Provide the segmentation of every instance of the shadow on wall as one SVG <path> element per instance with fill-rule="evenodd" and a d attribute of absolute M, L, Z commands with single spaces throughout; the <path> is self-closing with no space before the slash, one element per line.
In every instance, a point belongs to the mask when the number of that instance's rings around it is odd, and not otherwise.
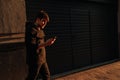
<path fill-rule="evenodd" d="M 4 44 L 0 45 L 0 79 L 3 80 L 25 80 L 27 70 L 26 61 L 25 52 L 26 54 L 25 47 L 24 43 L 15 43 L 17 44 L 13 43 L 15 44 Z"/>

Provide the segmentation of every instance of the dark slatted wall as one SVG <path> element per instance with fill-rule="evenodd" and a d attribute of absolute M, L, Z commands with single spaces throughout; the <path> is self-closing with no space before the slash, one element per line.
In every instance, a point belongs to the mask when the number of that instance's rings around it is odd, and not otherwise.
<path fill-rule="evenodd" d="M 69 20 L 69 9 L 66 7 L 60 7 L 56 8 L 55 9 L 56 5 L 51 9 L 52 8 L 48 8 L 52 11 L 49 11 L 49 14 L 51 18 L 51 20 L 48 26 L 45 30 L 46 30 L 46 34 L 48 37 L 53 36 L 57 36 L 57 39 L 54 45 L 52 46 L 47 48 L 48 55 L 47 53 L 48 58 L 48 62 L 49 62 L 51 66 L 50 67 L 50 68 L 52 71 L 54 67 L 54 69 L 53 73 L 67 71 L 71 69 L 72 69 L 72 59 L 71 44 L 71 36 Z M 52 63 L 54 64 L 51 65 L 51 63 Z"/>
<path fill-rule="evenodd" d="M 91 31 L 92 43 L 92 47 L 93 59 L 93 63 L 96 63 L 101 62 L 107 60 L 108 60 L 109 55 L 107 54 L 109 54 L 108 51 L 108 43 L 109 45 L 108 40 L 109 42 L 108 34 L 109 36 L 108 31 L 108 26 L 107 22 L 108 24 L 107 20 L 108 22 L 107 18 L 106 9 L 102 7 L 97 7 L 99 8 L 93 8 L 91 11 Z"/>
<path fill-rule="evenodd" d="M 111 2 L 107 4 L 107 2 L 103 3 L 93 3 L 89 1 L 85 0 L 85 2 L 80 2 L 74 1 L 70 2 L 66 1 L 53 1 L 55 0 L 47 1 L 38 1 L 26 0 L 27 19 L 28 21 L 32 21 L 37 12 L 42 8 L 46 10 L 49 14 L 50 18 L 50 24 L 49 22 L 45 29 L 46 35 L 47 38 L 55 36 L 57 36 L 57 40 L 53 46 L 49 47 L 47 47 L 47 59 L 51 73 L 56 74 L 76 69 L 100 63 L 111 60 L 116 59 L 118 55 L 117 50 L 117 45 L 116 47 L 117 41 L 117 37 L 115 32 L 118 30 L 114 27 L 117 27 L 116 22 L 115 24 L 116 18 L 115 19 L 116 11 L 114 6 Z"/>
<path fill-rule="evenodd" d="M 74 62 L 73 64 L 75 68 L 77 68 L 88 65 L 91 63 L 90 44 L 90 37 L 89 30 L 90 32 L 89 25 L 89 12 L 88 10 L 77 8 L 79 9 L 75 8 L 72 8 L 71 11 L 71 20 L 70 18 L 71 22 L 71 27 L 72 35 L 71 33 L 72 38 L 73 58 L 73 62 Z"/>
<path fill-rule="evenodd" d="M 92 58 L 93 56 L 92 60 L 94 64 L 97 63 L 104 62 L 115 58 L 115 56 L 116 58 L 118 54 L 116 54 L 117 52 L 116 53 L 117 46 L 115 46 L 115 42 L 117 41 L 115 41 L 117 37 L 116 37 L 114 32 L 115 30 L 115 23 L 113 22 L 117 21 L 115 19 L 115 12 L 113 8 L 113 7 L 107 5 L 99 6 L 97 4 L 95 8 L 95 6 L 93 7 L 92 8 L 90 12 L 90 19 L 91 33 L 92 53 Z M 114 37 L 114 41 L 113 39 Z"/>

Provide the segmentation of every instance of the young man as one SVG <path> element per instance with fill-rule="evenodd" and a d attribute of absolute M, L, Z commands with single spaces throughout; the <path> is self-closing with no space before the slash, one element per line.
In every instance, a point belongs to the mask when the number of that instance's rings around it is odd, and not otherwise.
<path fill-rule="evenodd" d="M 44 39 L 45 35 L 43 30 L 45 26 L 46 26 L 49 21 L 49 17 L 47 13 L 45 11 L 41 10 L 37 15 L 33 23 L 30 22 L 26 24 L 26 33 L 25 40 L 26 44 L 27 56 L 26 54 L 27 58 L 27 63 L 29 68 L 28 72 L 29 71 L 28 75 L 27 80 L 37 80 L 39 73 L 41 74 L 43 80 L 50 80 L 50 74 L 46 59 L 46 52 L 45 47 L 48 46 L 52 45 L 56 39 L 57 38 L 51 38 L 46 41 L 44 41 Z"/>

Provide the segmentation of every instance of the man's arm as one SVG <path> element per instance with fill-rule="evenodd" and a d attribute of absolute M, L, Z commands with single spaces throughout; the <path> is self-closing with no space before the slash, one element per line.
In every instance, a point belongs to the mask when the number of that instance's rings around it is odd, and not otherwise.
<path fill-rule="evenodd" d="M 38 48 L 39 49 L 43 47 L 49 46 L 53 44 L 55 42 L 56 38 L 51 38 L 49 39 L 45 42 L 39 45 Z"/>

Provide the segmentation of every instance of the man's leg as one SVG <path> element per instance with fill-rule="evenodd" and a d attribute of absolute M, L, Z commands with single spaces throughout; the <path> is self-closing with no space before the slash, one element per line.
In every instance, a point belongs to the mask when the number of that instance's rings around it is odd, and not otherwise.
<path fill-rule="evenodd" d="M 40 65 L 36 64 L 33 64 L 35 65 L 30 65 L 29 67 L 29 71 L 28 76 L 26 80 L 37 80 L 38 75 L 40 70 L 41 65 L 39 64 Z"/>
<path fill-rule="evenodd" d="M 50 73 L 47 62 L 46 62 L 44 63 L 43 63 L 41 67 L 40 72 L 42 76 L 43 80 L 50 80 Z"/>

